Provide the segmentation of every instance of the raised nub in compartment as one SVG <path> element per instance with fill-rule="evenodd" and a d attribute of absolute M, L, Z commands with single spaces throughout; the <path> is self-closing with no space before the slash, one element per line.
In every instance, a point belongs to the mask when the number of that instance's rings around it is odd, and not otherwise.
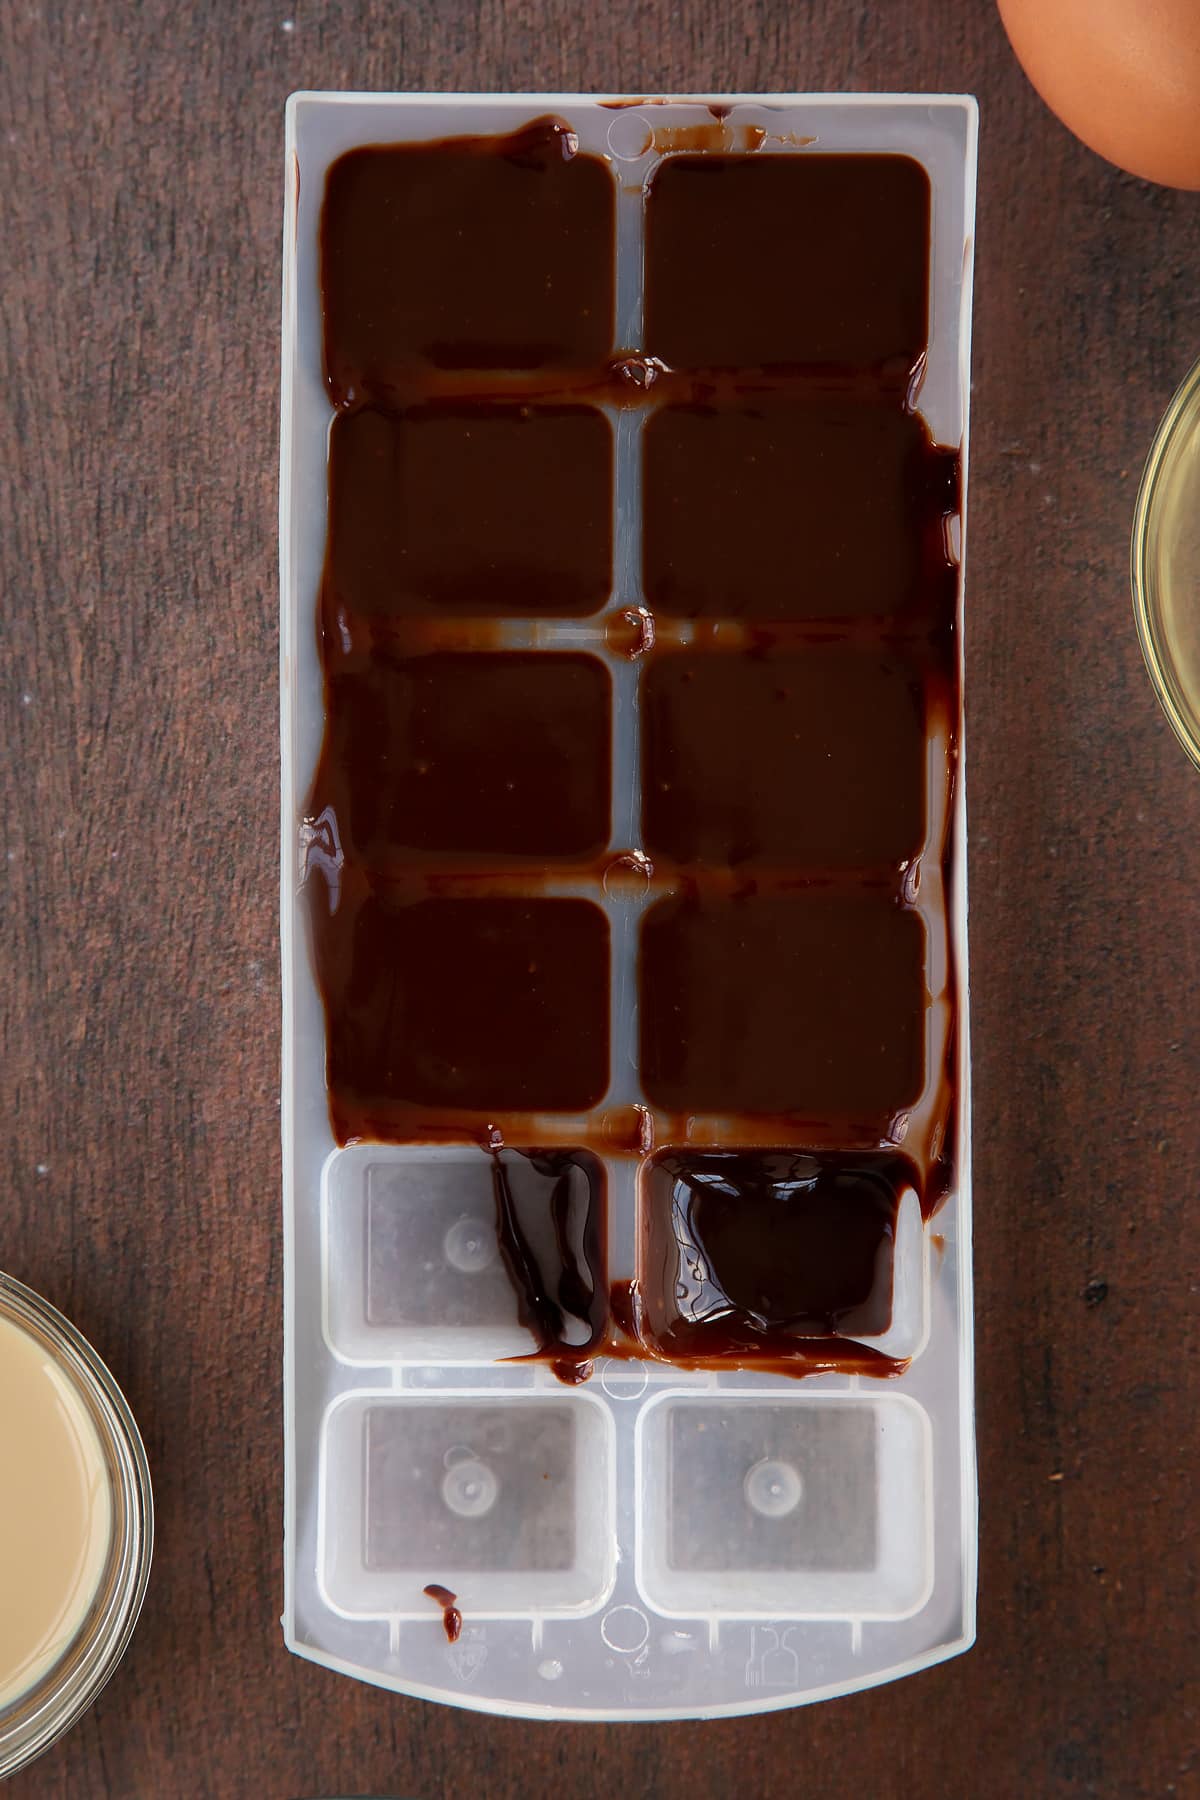
<path fill-rule="evenodd" d="M 896 1233 L 901 1197 L 916 1184 L 913 1169 L 901 1155 L 806 1154 L 781 1151 L 667 1151 L 655 1157 L 643 1174 L 639 1282 L 643 1329 L 655 1348 L 668 1356 L 779 1362 L 828 1355 L 814 1339 L 882 1337 L 891 1326 Z"/>
<path fill-rule="evenodd" d="M 869 1407 L 829 1405 L 802 1410 L 748 1404 L 742 1407 L 674 1408 L 670 1421 L 670 1560 L 677 1569 L 717 1570 L 739 1565 L 749 1570 L 854 1570 L 873 1567 L 877 1553 L 877 1493 L 876 1420 Z"/>
<path fill-rule="evenodd" d="M 589 900 L 427 899 L 368 883 L 344 870 L 336 891 L 317 873 L 306 884 L 316 970 L 327 1008 L 327 1080 L 334 1133 L 342 1144 L 353 1138 L 426 1138 L 441 1119 L 448 1135 L 481 1133 L 486 1122 L 513 1112 L 587 1112 L 607 1089 L 609 1070 L 609 932 L 603 911 Z"/>
<path fill-rule="evenodd" d="M 610 826 L 611 677 L 602 662 L 587 655 L 515 652 L 500 656 L 435 654 L 409 658 L 379 653 L 358 665 L 338 667 L 327 682 L 327 725 L 321 760 L 309 806 L 313 817 L 332 809 L 345 855 L 376 869 L 435 857 L 461 863 L 484 856 L 492 865 L 597 856 L 608 842 Z"/>
<path fill-rule="evenodd" d="M 356 616 L 392 622 L 418 617 L 584 615 L 603 608 L 612 586 L 612 429 L 602 413 L 582 405 L 524 405 L 438 401 L 392 413 L 370 406 L 335 419 L 330 436 L 330 507 L 323 605 L 324 655 L 335 660 L 353 634 Z"/>
<path fill-rule="evenodd" d="M 853 366 L 870 370 L 902 389 L 927 343 L 930 188 L 925 169 L 908 157 L 883 155 L 802 155 L 707 155 L 670 157 L 658 168 L 650 184 L 646 220 L 645 285 L 645 349 L 674 368 L 764 369 Z"/>
<path fill-rule="evenodd" d="M 441 1417 L 384 1403 L 368 1410 L 365 1421 L 366 1493 L 366 1565 L 373 1569 L 425 1568 L 484 1569 L 494 1565 L 541 1570 L 568 1569 L 574 1557 L 573 1434 L 566 1408 L 548 1405 L 520 1412 L 496 1405 L 452 1408 Z"/>
<path fill-rule="evenodd" d="M 815 385 L 799 395 L 665 407 L 650 418 L 645 431 L 643 579 L 648 604 L 657 615 L 773 621 L 840 620 L 865 616 L 944 628 L 953 615 L 957 576 L 946 545 L 945 519 L 958 508 L 957 456 L 932 446 L 924 422 L 893 399 L 825 391 Z"/>
<path fill-rule="evenodd" d="M 401 388 L 423 370 L 535 370 L 596 364 L 611 352 L 614 302 L 616 183 L 603 159 L 579 154 L 575 135 L 562 120 L 546 116 L 507 136 L 461 138 L 432 143 L 367 146 L 346 152 L 329 170 L 321 222 L 321 268 L 326 374 L 333 397 L 340 404 Z"/>

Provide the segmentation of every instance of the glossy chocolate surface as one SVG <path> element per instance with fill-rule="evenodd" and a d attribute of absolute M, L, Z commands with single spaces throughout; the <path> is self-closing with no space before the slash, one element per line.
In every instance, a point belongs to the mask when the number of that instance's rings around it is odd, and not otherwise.
<path fill-rule="evenodd" d="M 605 603 L 611 584 L 612 432 L 605 415 L 588 406 L 538 406 L 457 401 L 414 405 L 393 416 L 375 405 L 339 415 L 333 423 L 330 445 L 330 503 L 325 630 L 335 643 L 359 618 L 385 622 L 412 617 L 593 613 Z"/>
<path fill-rule="evenodd" d="M 561 120 L 542 117 L 508 138 L 464 138 L 443 143 L 365 146 L 342 155 L 329 172 L 321 228 L 326 373 L 334 402 L 343 405 L 375 395 L 392 396 L 433 370 L 530 370 L 597 363 L 611 350 L 616 182 L 603 160 L 578 154 L 574 135 Z"/>
<path fill-rule="evenodd" d="M 646 1267 L 652 1278 L 645 1283 L 646 1329 L 661 1351 L 708 1356 L 753 1348 L 782 1355 L 805 1352 L 803 1340 L 838 1335 L 879 1335 L 891 1319 L 895 1229 L 900 1195 L 912 1181 L 912 1172 L 900 1156 L 814 1156 L 791 1152 L 688 1153 L 672 1151 L 653 1159 L 646 1173 L 644 1226 Z"/>
<path fill-rule="evenodd" d="M 819 889 L 783 897 L 755 895 L 709 899 L 698 893 L 660 902 L 645 916 L 641 949 L 640 1055 L 642 1077 L 649 1100 L 669 1111 L 791 1116 L 800 1124 L 829 1115 L 869 1122 L 883 1139 L 891 1119 L 917 1099 L 924 1077 L 924 932 L 920 918 L 884 892 L 829 893 Z"/>
<path fill-rule="evenodd" d="M 663 615 L 768 621 L 843 620 L 866 617 L 944 627 L 953 614 L 956 574 L 945 551 L 944 520 L 957 504 L 957 460 L 932 446 L 922 422 L 898 405 L 882 402 L 876 390 L 857 396 L 817 386 L 811 390 L 665 406 L 650 418 L 645 435 L 644 585 L 650 609 Z"/>
<path fill-rule="evenodd" d="M 925 677 L 919 662 L 870 646 L 726 656 L 666 652 L 649 663 L 642 685 L 643 815 L 646 851 L 653 858 L 669 857 L 680 864 L 737 868 L 887 868 L 919 854 L 927 831 Z"/>
<path fill-rule="evenodd" d="M 609 930 L 603 911 L 589 900 L 427 899 L 367 883 L 345 882 L 335 913 L 317 901 L 310 910 L 318 980 L 328 1000 L 327 1074 L 336 1133 L 340 1139 L 422 1140 L 428 1120 L 447 1113 L 463 1119 L 462 1135 L 482 1137 L 488 1118 L 510 1111 L 584 1113 L 600 1102 L 608 1083 Z"/>
<path fill-rule="evenodd" d="M 904 156 L 704 154 L 669 158 L 653 176 L 647 202 L 645 277 L 646 346 L 671 367 L 781 370 L 838 367 L 878 375 L 903 389 L 928 340 L 929 181 L 920 165 Z"/>
<path fill-rule="evenodd" d="M 470 655 L 434 653 L 406 658 L 385 652 L 340 661 L 327 680 L 327 733 L 312 800 L 314 816 L 333 809 L 345 855 L 374 869 L 476 859 L 523 864 L 598 856 L 608 841 L 610 812 L 611 681 L 604 663 L 589 655 L 523 653 Z"/>

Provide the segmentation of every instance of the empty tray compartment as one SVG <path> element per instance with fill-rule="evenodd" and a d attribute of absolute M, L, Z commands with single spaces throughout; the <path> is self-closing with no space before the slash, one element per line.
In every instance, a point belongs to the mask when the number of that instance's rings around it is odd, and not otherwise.
<path fill-rule="evenodd" d="M 929 1421 L 921 1407 L 903 1396 L 855 1393 L 784 1396 L 666 1396 L 647 1405 L 638 1420 L 639 1583 L 649 1603 L 668 1615 L 788 1618 L 902 1618 L 922 1608 L 933 1576 L 933 1507 Z"/>
<path fill-rule="evenodd" d="M 583 1394 L 561 1398 L 530 1395 L 427 1397 L 363 1391 L 337 1402 L 326 1418 L 322 1460 L 320 1574 L 329 1605 L 350 1616 L 424 1619 L 433 1615 L 424 1588 L 435 1583 L 455 1592 L 465 1617 L 585 1611 L 600 1604 L 613 1581 L 616 1557 L 613 1511 L 614 1463 L 610 1414 Z"/>

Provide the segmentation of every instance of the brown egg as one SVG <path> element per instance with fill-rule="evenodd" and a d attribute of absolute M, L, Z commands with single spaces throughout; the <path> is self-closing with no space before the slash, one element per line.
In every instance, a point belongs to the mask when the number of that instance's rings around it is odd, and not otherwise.
<path fill-rule="evenodd" d="M 1019 60 L 1044 101 L 1082 141 L 1120 167 L 1152 181 L 1181 188 L 1200 189 L 1200 0 L 998 0 L 1000 13 Z"/>

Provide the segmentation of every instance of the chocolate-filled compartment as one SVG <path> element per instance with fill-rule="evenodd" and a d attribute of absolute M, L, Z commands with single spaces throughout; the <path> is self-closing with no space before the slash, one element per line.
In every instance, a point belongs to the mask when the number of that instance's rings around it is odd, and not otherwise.
<path fill-rule="evenodd" d="M 942 758 L 937 795 L 929 795 L 925 674 L 920 661 L 875 645 L 739 654 L 660 653 L 646 665 L 641 687 L 643 816 L 646 854 L 685 865 L 792 868 L 894 869 L 922 853 L 930 816 L 943 810 L 946 769 Z"/>
<path fill-rule="evenodd" d="M 613 433 L 606 416 L 590 406 L 437 401 L 392 412 L 369 406 L 334 418 L 329 444 L 329 520 L 323 610 L 326 657 L 338 655 L 358 616 L 384 622 L 416 618 L 593 614 L 605 605 L 612 583 Z"/>
<path fill-rule="evenodd" d="M 882 619 L 944 629 L 954 613 L 957 573 L 947 544 L 946 521 L 958 505 L 958 458 L 932 444 L 924 422 L 897 401 L 812 388 L 798 393 L 662 406 L 645 423 L 643 454 L 643 583 L 649 608 L 666 616 L 779 621 Z"/>
<path fill-rule="evenodd" d="M 321 222 L 321 267 L 325 368 L 330 391 L 339 404 L 391 391 L 431 370 L 538 370 L 596 364 L 611 352 L 614 303 L 616 181 L 603 158 L 578 153 L 577 138 L 562 120 L 544 116 L 508 136 L 466 137 L 435 143 L 362 146 L 343 154 L 329 169 Z"/>
<path fill-rule="evenodd" d="M 905 156 L 709 154 L 669 157 L 652 175 L 646 206 L 645 339 L 649 353 L 675 368 L 783 369 L 845 366 L 869 369 L 903 389 L 928 340 L 930 180 L 920 164 Z"/>
<path fill-rule="evenodd" d="M 916 1171 L 899 1153 L 812 1153 L 788 1150 L 697 1151 L 674 1148 L 658 1153 L 641 1172 L 639 1239 L 640 1328 L 653 1353 L 686 1362 L 837 1365 L 856 1361 L 853 1345 L 832 1340 L 888 1340 L 893 1327 L 901 1206 L 906 1205 L 904 1254 L 912 1262 L 913 1230 L 920 1234 Z M 899 1337 L 886 1344 L 906 1353 L 919 1333 L 920 1251 L 914 1268 L 905 1266 Z M 860 1358 L 874 1373 L 872 1354 Z"/>
<path fill-rule="evenodd" d="M 375 869 L 428 859 L 542 866 L 549 859 L 595 859 L 609 842 L 612 680 L 602 660 L 586 654 L 523 653 L 404 656 L 377 652 L 373 657 L 343 662 L 326 679 L 326 735 L 308 810 L 314 818 L 332 811 L 344 855 Z"/>
<path fill-rule="evenodd" d="M 344 878 L 334 891 L 322 876 L 313 876 L 306 889 L 316 972 L 327 1005 L 326 1075 L 334 1133 L 341 1144 L 358 1137 L 420 1142 L 465 1114 L 479 1136 L 487 1121 L 509 1112 L 584 1114 L 601 1100 L 609 1081 L 609 927 L 601 907 L 581 899 L 429 898 L 385 885 Z"/>
<path fill-rule="evenodd" d="M 871 888 L 837 891 L 816 887 L 784 895 L 684 893 L 651 906 L 642 923 L 639 1001 L 640 1069 L 650 1104 L 674 1115 L 741 1115 L 789 1121 L 788 1139 L 806 1122 L 844 1120 L 886 1142 L 893 1119 L 916 1103 L 925 1086 L 926 928 L 920 916 L 901 907 L 889 892 Z"/>

